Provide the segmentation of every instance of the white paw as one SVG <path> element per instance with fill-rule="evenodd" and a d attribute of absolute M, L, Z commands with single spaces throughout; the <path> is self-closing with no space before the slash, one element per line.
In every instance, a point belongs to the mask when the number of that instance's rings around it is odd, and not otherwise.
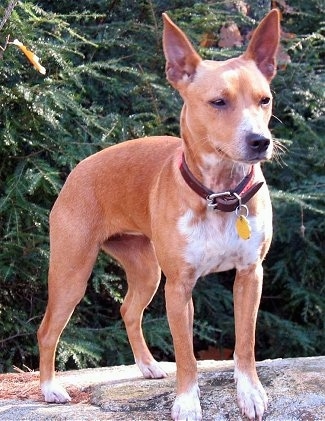
<path fill-rule="evenodd" d="M 150 363 L 146 364 L 138 360 L 136 360 L 136 364 L 137 364 L 144 377 L 144 378 L 151 379 L 149 378 L 156 379 L 168 377 L 165 371 L 161 368 L 158 362 L 154 360 Z"/>
<path fill-rule="evenodd" d="M 180 394 L 176 398 L 172 408 L 171 416 L 174 421 L 202 421 L 202 412 L 199 399 L 199 389 L 196 383 L 188 392 Z"/>
<path fill-rule="evenodd" d="M 245 374 L 237 370 L 235 377 L 237 381 L 237 396 L 238 404 L 243 416 L 245 416 L 250 420 L 255 420 L 262 421 L 262 417 L 267 408 L 268 399 L 266 394 L 259 380 L 255 382 L 251 381 L 249 377 Z"/>
<path fill-rule="evenodd" d="M 41 389 L 44 396 L 45 401 L 51 403 L 64 403 L 72 401 L 69 395 L 63 387 L 55 380 L 50 380 L 41 384 Z"/>

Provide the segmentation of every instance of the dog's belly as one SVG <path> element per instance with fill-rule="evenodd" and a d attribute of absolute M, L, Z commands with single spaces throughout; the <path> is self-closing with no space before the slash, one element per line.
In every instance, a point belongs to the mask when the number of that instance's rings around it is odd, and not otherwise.
<path fill-rule="evenodd" d="M 199 277 L 214 272 L 219 272 L 229 270 L 235 268 L 239 270 L 244 270 L 259 260 L 261 247 L 264 237 L 263 226 L 257 224 L 256 217 L 249 217 L 249 221 L 252 229 L 252 234 L 250 239 L 246 240 L 240 239 L 235 229 L 236 216 L 234 213 L 228 214 L 221 217 L 215 211 L 207 210 L 205 219 L 198 221 L 192 211 L 188 209 L 178 221 L 178 227 L 179 231 L 186 239 L 187 245 L 184 251 L 184 258 L 196 271 L 196 276 Z"/>

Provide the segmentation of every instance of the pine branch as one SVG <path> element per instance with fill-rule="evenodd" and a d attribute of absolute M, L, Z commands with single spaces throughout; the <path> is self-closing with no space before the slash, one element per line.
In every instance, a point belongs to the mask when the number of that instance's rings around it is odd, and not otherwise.
<path fill-rule="evenodd" d="M 14 9 L 18 2 L 18 0 L 11 0 L 8 5 L 5 11 L 4 16 L 0 24 L 0 31 L 2 30 L 7 21 L 10 17 Z"/>

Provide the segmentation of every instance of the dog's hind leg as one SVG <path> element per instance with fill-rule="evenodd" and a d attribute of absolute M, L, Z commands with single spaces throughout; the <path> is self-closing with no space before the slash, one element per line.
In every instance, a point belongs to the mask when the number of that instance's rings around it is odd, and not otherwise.
<path fill-rule="evenodd" d="M 63 330 L 70 318 L 76 306 L 84 295 L 88 279 L 90 275 L 99 250 L 98 246 L 91 236 L 91 231 L 76 229 L 80 222 L 71 219 L 69 224 L 64 225 L 62 213 L 59 212 L 52 220 L 50 261 L 48 285 L 48 302 L 45 314 L 38 332 L 38 339 L 40 355 L 40 379 L 42 392 L 46 402 L 64 403 L 70 400 L 68 393 L 55 381 L 55 354 L 59 338 Z"/>
<path fill-rule="evenodd" d="M 166 373 L 160 368 L 158 363 L 153 357 L 146 344 L 141 327 L 144 310 L 151 301 L 158 287 L 161 276 L 161 271 L 159 267 L 152 242 L 146 237 L 142 235 L 121 235 L 107 241 L 102 248 L 106 252 L 111 255 L 119 261 L 123 267 L 126 273 L 128 285 L 128 290 L 121 308 L 121 312 L 126 328 L 130 344 L 137 364 L 142 373 L 145 378 L 161 378 L 166 376 Z"/>

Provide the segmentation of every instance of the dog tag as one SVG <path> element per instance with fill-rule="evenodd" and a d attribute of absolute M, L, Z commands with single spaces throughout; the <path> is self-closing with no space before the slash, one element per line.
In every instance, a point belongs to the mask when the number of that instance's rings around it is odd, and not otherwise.
<path fill-rule="evenodd" d="M 247 240 L 250 238 L 251 234 L 251 228 L 248 219 L 243 215 L 239 215 L 237 218 L 236 223 L 236 227 L 237 233 L 239 237 L 245 240 Z"/>

